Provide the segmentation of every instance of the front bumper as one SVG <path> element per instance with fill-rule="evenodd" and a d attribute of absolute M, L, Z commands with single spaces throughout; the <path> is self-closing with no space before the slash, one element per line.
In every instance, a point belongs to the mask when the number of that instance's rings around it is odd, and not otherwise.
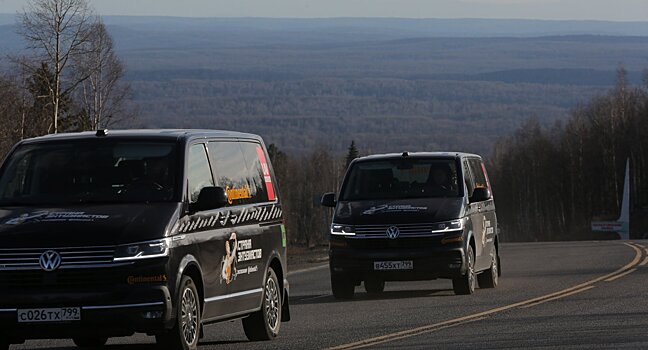
<path fill-rule="evenodd" d="M 0 306 L 0 332 L 9 337 L 11 342 L 20 342 L 26 339 L 72 338 L 76 336 L 98 336 L 111 337 L 131 335 L 136 332 L 153 333 L 160 332 L 173 326 L 171 298 L 168 288 L 164 286 L 134 288 L 118 297 L 115 293 L 92 293 L 68 292 L 35 294 L 32 292 L 24 295 L 3 293 L 0 296 L 2 302 Z M 81 321 L 42 323 L 24 323 L 18 322 L 18 309 L 48 308 L 59 308 L 61 307 L 79 307 L 81 311 Z M 7 307 L 7 300 L 13 300 L 12 304 L 17 306 Z"/>
<path fill-rule="evenodd" d="M 173 313 L 170 294 L 167 286 L 138 286 L 134 289 L 131 285 L 130 290 L 119 290 L 88 292 L 77 292 L 35 293 L 31 291 L 27 294 L 10 294 L 5 292 L 0 294 L 0 332 L 12 342 L 21 342 L 28 339 L 72 338 L 78 336 L 99 336 L 104 337 L 127 336 L 137 332 L 142 332 L 152 334 L 172 327 L 173 323 L 172 317 Z M 18 309 L 52 308 L 79 307 L 81 311 L 81 321 L 43 323 L 26 323 L 18 322 Z M 6 307 L 9 300 L 13 302 L 11 307 Z"/>
<path fill-rule="evenodd" d="M 387 281 L 403 281 L 426 280 L 441 278 L 452 278 L 465 273 L 465 249 L 461 243 L 445 245 L 422 245 L 418 247 L 401 247 L 395 248 L 389 247 L 388 241 L 380 242 L 374 239 L 369 242 L 360 242 L 368 239 L 347 239 L 346 247 L 335 247 L 333 243 L 329 252 L 331 275 L 343 275 L 348 278 L 354 279 L 356 283 L 369 277 L 375 277 Z M 374 263 L 379 261 L 413 261 L 413 269 L 403 270 L 374 270 Z"/>
<path fill-rule="evenodd" d="M 164 260 L 152 261 L 134 263 L 127 266 L 90 269 L 76 269 L 58 270 L 54 272 L 34 271 L 0 271 L 0 332 L 0 338 L 8 336 L 11 343 L 19 343 L 27 339 L 73 338 L 79 336 L 96 336 L 103 337 L 124 336 L 139 332 L 152 334 L 162 332 L 173 327 L 175 316 L 172 298 L 174 294 L 173 279 L 165 274 L 166 268 Z M 18 310 L 27 309 L 48 309 L 51 308 L 80 308 L 81 319 L 77 321 L 53 322 L 18 322 Z M 132 277 L 164 276 L 165 281 L 150 282 Z"/>

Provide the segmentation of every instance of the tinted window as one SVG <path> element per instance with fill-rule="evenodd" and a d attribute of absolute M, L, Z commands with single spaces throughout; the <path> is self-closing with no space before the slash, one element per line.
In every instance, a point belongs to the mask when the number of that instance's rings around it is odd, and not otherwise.
<path fill-rule="evenodd" d="M 275 200 L 274 187 L 272 182 L 266 157 L 262 147 L 260 144 L 245 142 L 240 143 L 246 163 L 247 169 L 247 180 L 252 192 L 255 202 L 263 202 Z"/>
<path fill-rule="evenodd" d="M 190 203 L 195 203 L 197 200 L 202 188 L 209 186 L 214 186 L 214 183 L 205 148 L 203 144 L 193 145 L 190 149 L 188 165 L 188 176 L 187 174 L 189 189 Z"/>
<path fill-rule="evenodd" d="M 102 140 L 101 142 L 78 142 L 25 145 L 16 150 L 7 162 L 3 172 L 0 176 L 0 205 L 20 204 L 108 203 L 127 202 L 171 201 L 175 198 L 176 176 L 176 162 L 175 144 L 170 143 L 123 142 Z"/>
<path fill-rule="evenodd" d="M 462 187 L 458 186 L 456 162 L 450 159 L 399 159 L 388 161 L 360 162 L 355 164 L 351 170 L 342 192 L 342 200 L 359 200 L 382 199 L 411 198 L 452 197 L 462 195 Z"/>
<path fill-rule="evenodd" d="M 214 165 L 214 172 L 217 185 L 224 188 L 228 196 L 228 201 L 230 205 L 248 204 L 253 202 L 253 192 L 254 188 L 248 183 L 248 172 L 243 154 L 240 146 L 238 142 L 209 142 L 209 151 L 211 159 Z"/>
<path fill-rule="evenodd" d="M 481 161 L 477 159 L 469 159 L 468 162 L 471 172 L 473 175 L 474 184 L 474 188 L 488 188 L 488 181 L 485 172 L 484 168 Z"/>
<path fill-rule="evenodd" d="M 473 178 L 471 174 L 471 170 L 469 166 L 468 161 L 463 162 L 464 180 L 468 194 L 468 197 L 471 197 L 474 190 L 474 183 Z"/>

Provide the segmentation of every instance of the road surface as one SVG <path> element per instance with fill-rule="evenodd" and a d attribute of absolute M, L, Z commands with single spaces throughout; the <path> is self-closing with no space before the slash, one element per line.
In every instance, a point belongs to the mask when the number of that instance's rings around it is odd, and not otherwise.
<path fill-rule="evenodd" d="M 206 326 L 206 337 L 201 342 L 200 349 L 352 349 L 362 348 L 383 349 L 437 349 L 566 348 L 582 349 L 603 348 L 648 348 L 648 241 L 605 241 L 600 242 L 578 242 L 503 244 L 501 248 L 503 274 L 497 289 L 478 289 L 473 296 L 454 296 L 450 280 L 439 280 L 423 282 L 388 282 L 384 293 L 377 297 L 369 297 L 361 286 L 356 288 L 356 298 L 351 301 L 336 301 L 331 295 L 327 264 L 314 267 L 290 274 L 292 321 L 283 324 L 279 338 L 271 342 L 248 342 L 238 321 Z M 155 349 L 154 338 L 138 335 L 133 337 L 110 339 L 106 349 Z M 74 349 L 72 342 L 67 340 L 29 341 L 22 345 L 13 345 L 10 349 Z"/>

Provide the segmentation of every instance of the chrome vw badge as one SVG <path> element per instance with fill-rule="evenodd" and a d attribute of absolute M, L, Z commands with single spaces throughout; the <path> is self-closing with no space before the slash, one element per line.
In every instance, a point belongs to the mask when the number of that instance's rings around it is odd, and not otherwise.
<path fill-rule="evenodd" d="M 46 271 L 53 271 L 59 268 L 61 264 L 61 255 L 57 252 L 52 250 L 48 250 L 41 255 L 39 259 L 39 263 L 41 268 Z"/>
<path fill-rule="evenodd" d="M 400 232 L 399 228 L 395 226 L 390 226 L 386 231 L 387 236 L 391 239 L 395 239 L 399 237 L 400 233 Z"/>

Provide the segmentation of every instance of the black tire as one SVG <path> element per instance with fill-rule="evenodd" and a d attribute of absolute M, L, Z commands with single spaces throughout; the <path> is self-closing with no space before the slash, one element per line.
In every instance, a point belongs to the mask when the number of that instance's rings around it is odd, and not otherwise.
<path fill-rule="evenodd" d="M 176 305 L 177 313 L 174 327 L 169 331 L 162 334 L 156 335 L 156 342 L 160 348 L 178 350 L 196 350 L 197 348 L 201 327 L 201 305 L 198 293 L 194 282 L 190 276 L 183 276 L 181 280 L 176 301 Z"/>
<path fill-rule="evenodd" d="M 364 285 L 365 289 L 368 294 L 378 294 L 383 292 L 385 287 L 385 282 L 386 281 L 375 278 L 369 278 L 364 281 Z"/>
<path fill-rule="evenodd" d="M 245 333 L 248 339 L 252 341 L 265 341 L 274 339 L 278 336 L 281 324 L 282 297 L 282 293 L 278 279 L 272 268 L 270 268 L 267 273 L 266 279 L 264 285 L 264 290 L 261 310 L 258 311 L 243 319 L 242 322 Z"/>
<path fill-rule="evenodd" d="M 72 339 L 74 340 L 73 341 L 76 346 L 80 348 L 94 348 L 103 347 L 107 342 L 108 338 L 106 337 L 76 337 Z"/>
<path fill-rule="evenodd" d="M 498 285 L 499 269 L 499 258 L 496 253 L 492 258 L 491 267 L 481 273 L 477 277 L 478 283 L 480 288 L 494 288 Z"/>
<path fill-rule="evenodd" d="M 468 245 L 466 252 L 466 265 L 467 269 L 466 273 L 458 277 L 453 278 L 453 290 L 456 295 L 468 295 L 473 294 L 476 286 L 476 277 L 474 267 L 474 259 L 475 259 L 472 246 Z"/>
<path fill-rule="evenodd" d="M 343 275 L 339 275 L 331 275 L 331 282 L 332 292 L 335 299 L 342 300 L 348 300 L 353 298 L 355 290 L 355 282 Z"/>
<path fill-rule="evenodd" d="M 498 271 L 498 277 L 501 277 L 502 273 L 502 269 L 501 260 L 499 254 L 497 254 Z"/>

